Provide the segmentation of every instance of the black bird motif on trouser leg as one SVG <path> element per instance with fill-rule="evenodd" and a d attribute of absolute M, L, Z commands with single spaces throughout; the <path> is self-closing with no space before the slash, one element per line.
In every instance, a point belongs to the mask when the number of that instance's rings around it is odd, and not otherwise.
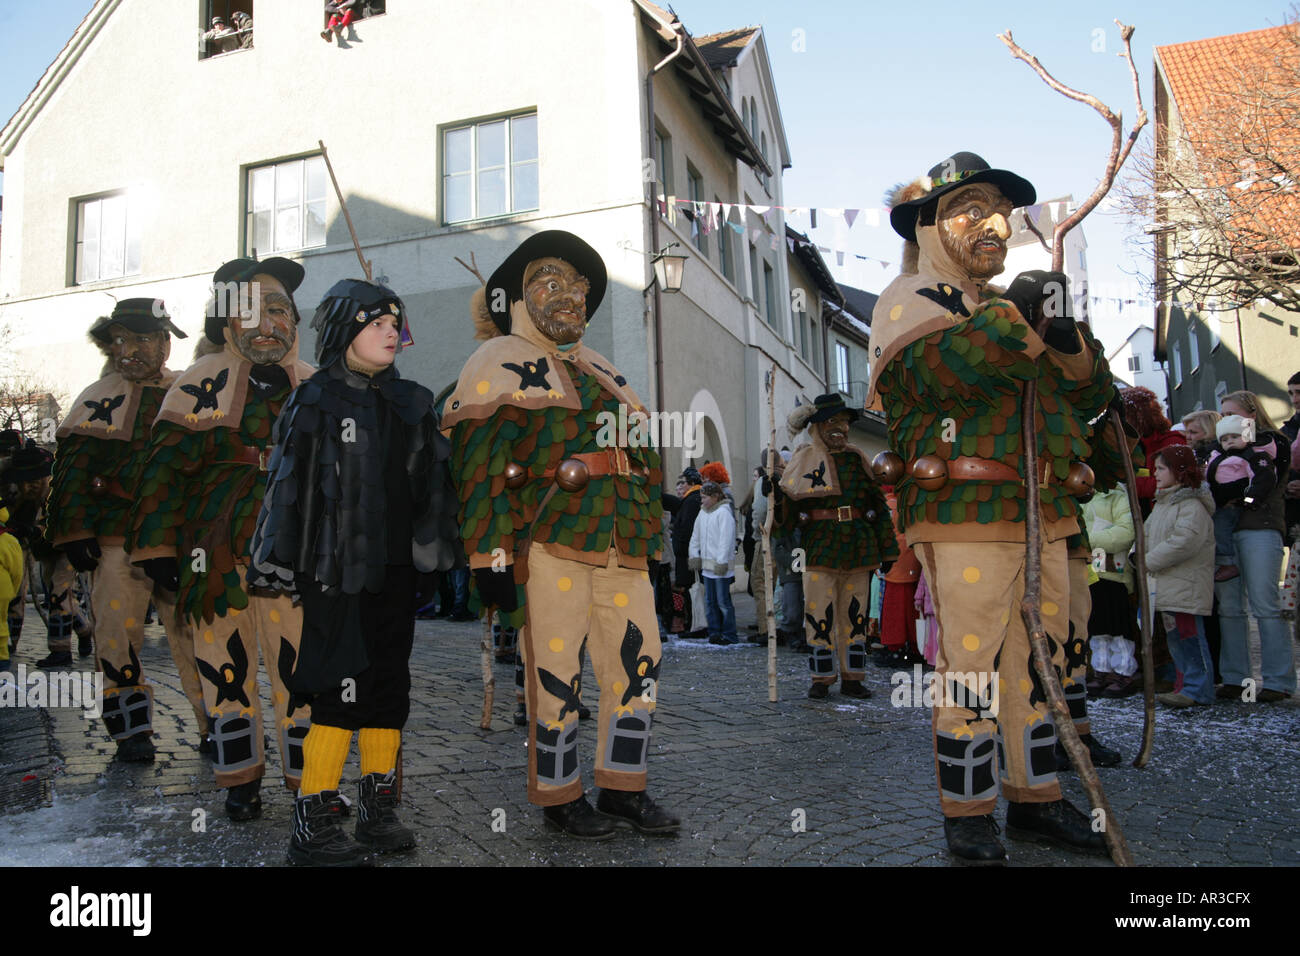
<path fill-rule="evenodd" d="M 852 626 L 850 641 L 860 638 L 865 639 L 868 622 L 867 614 L 862 613 L 862 605 L 855 595 L 850 601 L 848 608 L 849 618 Z"/>
<path fill-rule="evenodd" d="M 86 422 L 102 421 L 106 423 L 110 432 L 116 430 L 112 418 L 113 412 L 123 404 L 126 396 L 123 394 L 115 397 L 102 399 L 98 402 L 84 401 L 83 406 L 92 409 L 92 413 Z"/>
<path fill-rule="evenodd" d="M 215 377 L 202 379 L 200 385 L 184 384 L 180 386 L 181 390 L 195 398 L 196 402 L 192 412 L 185 415 L 186 420 L 197 421 L 198 412 L 209 407 L 214 410 L 212 417 L 218 419 L 224 417 L 224 413 L 219 410 L 217 397 L 227 384 L 228 376 L 228 369 L 222 369 Z"/>
<path fill-rule="evenodd" d="M 824 478 L 827 466 L 823 460 L 813 472 L 805 473 L 802 477 L 809 479 L 811 483 L 810 488 L 823 487 L 829 487 Z"/>
<path fill-rule="evenodd" d="M 543 668 L 537 667 L 539 679 L 544 689 L 563 703 L 556 720 L 545 722 L 548 730 L 558 730 L 562 728 L 564 717 L 571 712 L 576 714 L 581 705 L 580 694 L 581 672 L 573 676 L 567 684 L 560 678 Z"/>
<path fill-rule="evenodd" d="M 525 389 L 535 387 L 547 389 L 548 398 L 560 398 L 560 393 L 553 390 L 546 377 L 550 372 L 548 360 L 543 356 L 535 362 L 531 361 L 526 361 L 521 365 L 514 363 L 501 363 L 502 367 L 519 375 L 520 381 L 518 388 L 513 394 L 514 400 L 523 400 Z"/>
<path fill-rule="evenodd" d="M 810 614 L 805 615 L 807 621 L 812 627 L 814 632 L 810 639 L 822 641 L 833 645 L 832 631 L 833 627 L 833 605 L 828 604 L 825 618 L 820 621 Z"/>
<path fill-rule="evenodd" d="M 281 682 L 287 689 L 290 685 L 296 661 L 296 651 L 286 638 L 280 637 L 280 647 L 277 662 L 277 670 Z M 289 691 L 289 697 L 286 709 L 286 718 L 290 718 L 298 707 L 307 703 L 306 699 L 295 693 Z"/>
<path fill-rule="evenodd" d="M 196 663 L 201 674 L 217 688 L 215 704 L 219 705 L 224 700 L 240 703 L 244 708 L 251 708 L 252 704 L 243 686 L 248 673 L 248 659 L 243 646 L 239 631 L 235 629 L 227 643 L 227 649 L 231 662 L 222 665 L 219 671 L 206 661 L 199 658 Z"/>
<path fill-rule="evenodd" d="M 129 657 L 129 663 L 125 665 L 119 671 L 115 668 L 105 659 L 101 658 L 102 669 L 106 676 L 110 679 L 119 687 L 135 686 L 139 684 L 141 672 L 140 662 L 133 646 L 128 645 Z"/>
<path fill-rule="evenodd" d="M 623 715 L 632 713 L 632 709 L 628 706 L 634 697 L 647 697 L 654 700 L 660 664 L 648 655 L 640 654 L 644 641 L 644 635 L 634 623 L 628 621 L 620 648 L 620 659 L 628 680 L 622 696 L 618 714 Z"/>

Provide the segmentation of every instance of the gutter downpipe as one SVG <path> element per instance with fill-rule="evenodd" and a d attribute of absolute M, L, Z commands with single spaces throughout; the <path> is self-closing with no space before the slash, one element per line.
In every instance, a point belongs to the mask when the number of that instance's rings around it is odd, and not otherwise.
<path fill-rule="evenodd" d="M 655 153 L 654 76 L 684 50 L 684 37 L 672 23 L 665 23 L 656 16 L 656 20 L 676 35 L 676 48 L 648 72 L 646 78 L 647 130 L 647 154 L 657 166 L 658 158 Z M 652 320 L 653 324 L 655 353 L 654 366 L 656 405 L 659 410 L 664 410 L 663 345 L 661 310 L 661 290 L 651 268 L 653 291 Z M 651 180 L 647 185 L 648 208 L 650 213 L 651 256 L 659 252 L 659 212 L 655 204 L 655 181 Z"/>

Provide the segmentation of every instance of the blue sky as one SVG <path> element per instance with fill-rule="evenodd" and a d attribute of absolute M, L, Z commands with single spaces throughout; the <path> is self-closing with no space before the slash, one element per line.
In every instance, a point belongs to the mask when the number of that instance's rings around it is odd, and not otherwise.
<path fill-rule="evenodd" d="M 784 175 L 787 206 L 878 208 L 889 185 L 915 177 L 956 150 L 974 150 L 995 166 L 1012 169 L 1034 182 L 1041 199 L 1071 193 L 1080 200 L 1095 187 L 1109 148 L 1109 128 L 1096 113 L 1051 91 L 1025 64 L 1013 59 L 995 35 L 1007 29 L 1062 82 L 1095 94 L 1125 116 L 1126 132 L 1134 114 L 1130 74 L 1116 53 L 1122 48 L 1113 16 L 1137 26 L 1133 46 L 1146 108 L 1152 112 L 1152 47 L 1273 26 L 1284 22 L 1290 5 L 1282 0 L 1156 0 L 1118 4 L 1021 2 L 975 4 L 945 0 L 892 5 L 834 0 L 748 0 L 681 0 L 673 6 L 693 36 L 745 25 L 761 25 L 765 31 L 793 165 Z M 90 0 L 43 0 L 35 5 L 0 0 L 0 118 L 11 116 L 91 6 Z M 1149 251 L 1124 239 L 1135 231 L 1116 216 L 1098 211 L 1084 221 L 1093 291 L 1119 287 L 1151 272 Z M 900 243 L 884 223 L 873 230 L 860 219 L 841 241 L 848 252 L 896 262 Z M 1104 308 L 1094 311 L 1094 321 L 1108 349 L 1118 345 L 1138 320 L 1150 321 L 1150 310 Z M 877 292 L 896 271 L 871 264 L 837 277 Z"/>

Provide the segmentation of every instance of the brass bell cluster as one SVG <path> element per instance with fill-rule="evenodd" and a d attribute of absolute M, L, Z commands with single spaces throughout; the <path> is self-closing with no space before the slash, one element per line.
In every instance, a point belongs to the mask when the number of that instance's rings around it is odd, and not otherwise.
<path fill-rule="evenodd" d="M 892 451 L 884 451 L 875 456 L 871 464 L 874 476 L 881 484 L 895 485 L 907 474 L 921 488 L 928 491 L 941 490 L 948 482 L 948 463 L 935 456 L 928 455 L 919 457 L 909 468 L 901 457 Z M 1080 498 L 1087 498 L 1094 493 L 1095 475 L 1090 466 L 1079 460 L 1070 465 L 1068 473 L 1061 486 L 1069 495 Z"/>
<path fill-rule="evenodd" d="M 582 461 L 575 459 L 565 459 L 555 471 L 555 482 L 564 491 L 574 493 L 583 491 L 589 483 L 590 477 L 588 466 Z M 511 490 L 516 490 L 524 485 L 529 479 L 527 469 L 515 462 L 508 462 L 503 471 L 506 487 Z"/>

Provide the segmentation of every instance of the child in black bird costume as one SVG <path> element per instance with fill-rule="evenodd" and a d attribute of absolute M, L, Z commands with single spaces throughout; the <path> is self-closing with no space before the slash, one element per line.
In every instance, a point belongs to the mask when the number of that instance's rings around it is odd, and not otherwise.
<path fill-rule="evenodd" d="M 415 836 L 396 819 L 396 772 L 401 730 L 408 716 L 416 572 L 452 568 L 455 556 L 457 498 L 448 469 L 449 444 L 441 434 L 432 391 L 399 377 L 393 363 L 408 337 L 406 307 L 385 285 L 342 279 L 327 292 L 314 315 L 318 372 L 293 393 L 276 423 L 269 481 L 252 546 L 255 567 L 274 586 L 296 589 L 305 610 L 301 651 L 289 687 L 297 694 L 312 695 L 313 721 L 304 745 L 304 768 L 289 852 L 292 863 L 346 866 L 364 861 L 367 846 L 378 853 L 412 848 Z M 339 825 L 344 807 L 337 791 L 354 730 L 358 732 L 362 776 L 355 843 Z"/>

